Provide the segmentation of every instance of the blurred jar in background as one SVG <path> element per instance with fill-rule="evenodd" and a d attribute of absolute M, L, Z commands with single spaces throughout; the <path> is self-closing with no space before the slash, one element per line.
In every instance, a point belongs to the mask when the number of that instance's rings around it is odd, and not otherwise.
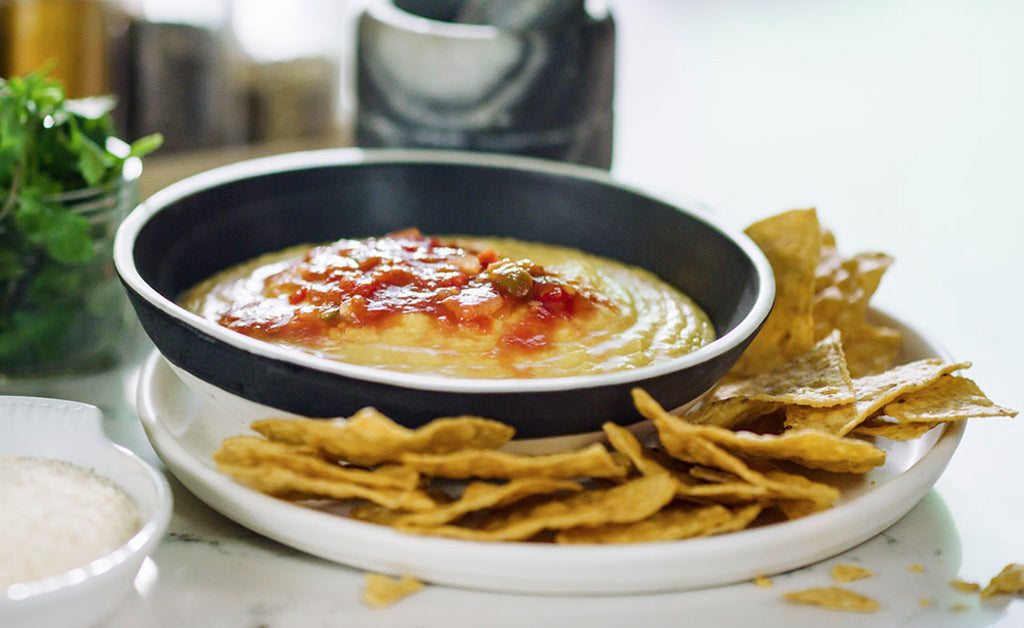
<path fill-rule="evenodd" d="M 610 168 L 612 156 L 613 97 L 615 32 L 612 16 L 604 3 L 579 0 L 371 0 L 358 21 L 356 141 L 365 146 L 413 146 L 521 154 Z"/>
<path fill-rule="evenodd" d="M 352 42 L 350 10 L 348 0 L 245 0 L 236 5 L 231 24 L 232 35 L 244 60 L 249 108 L 249 140 L 256 143 L 296 138 L 330 138 L 338 134 L 341 116 L 341 59 Z"/>
<path fill-rule="evenodd" d="M 115 91 L 127 102 L 125 122 L 130 139 L 161 131 L 165 139 L 162 153 L 245 142 L 247 118 L 243 95 L 232 56 L 229 35 L 232 6 L 231 0 L 121 0 L 120 4 L 126 18 L 115 42 Z"/>
<path fill-rule="evenodd" d="M 4 76 L 24 75 L 49 65 L 49 75 L 63 82 L 68 97 L 75 98 L 102 94 L 108 91 L 108 62 L 107 3 L 99 0 L 8 0 L 0 4 L 0 27 L 3 63 L 0 69 Z"/>

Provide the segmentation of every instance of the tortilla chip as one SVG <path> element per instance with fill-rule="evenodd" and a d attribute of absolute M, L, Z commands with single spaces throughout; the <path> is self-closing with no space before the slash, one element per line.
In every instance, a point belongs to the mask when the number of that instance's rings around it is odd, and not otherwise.
<path fill-rule="evenodd" d="M 882 415 L 876 415 L 863 423 L 853 430 L 852 434 L 858 436 L 870 436 L 881 437 L 896 441 L 907 441 L 919 438 L 939 425 L 939 422 L 931 423 L 897 423 L 889 417 Z"/>
<path fill-rule="evenodd" d="M 680 482 L 676 495 L 678 499 L 699 503 L 716 503 L 730 505 L 747 504 L 753 502 L 766 504 L 771 502 L 772 492 L 765 486 L 752 484 L 731 473 L 698 465 L 690 468 L 688 476 L 676 475 Z"/>
<path fill-rule="evenodd" d="M 652 457 L 630 430 L 611 422 L 607 422 L 602 427 L 610 443 L 615 450 L 627 458 L 642 475 L 650 475 L 670 472 L 669 470 Z"/>
<path fill-rule="evenodd" d="M 392 509 L 417 511 L 434 509 L 438 504 L 426 493 L 419 490 L 400 490 L 385 488 L 377 488 L 325 479 L 309 477 L 287 468 L 266 464 L 256 467 L 219 463 L 218 469 L 251 488 L 270 495 L 287 498 L 301 498 L 364 499 Z"/>
<path fill-rule="evenodd" d="M 839 436 L 844 436 L 877 411 L 896 398 L 930 385 L 943 375 L 969 367 L 970 363 L 948 363 L 936 358 L 920 360 L 899 366 L 880 374 L 861 377 L 853 380 L 854 391 L 857 399 L 855 403 L 833 408 L 810 408 L 792 405 L 786 409 L 786 427 L 794 429 L 815 429 Z"/>
<path fill-rule="evenodd" d="M 699 454 L 698 450 L 709 451 L 695 440 L 711 443 L 732 452 L 772 459 L 790 460 L 806 467 L 838 472 L 863 473 L 885 462 L 885 452 L 867 442 L 839 437 L 816 430 L 795 430 L 779 435 L 759 435 L 748 432 L 737 432 L 712 426 L 692 425 L 666 412 L 645 392 L 639 389 L 633 389 L 634 400 L 641 414 L 655 423 L 663 445 L 669 453 L 688 462 L 705 465 L 729 471 L 752 483 L 757 483 L 736 470 L 739 466 L 725 467 L 720 456 L 714 455 L 715 463 L 709 464 L 711 453 Z"/>
<path fill-rule="evenodd" d="M 864 473 L 885 463 L 885 451 L 867 442 L 855 439 L 838 437 L 815 430 L 793 430 L 780 435 L 758 435 L 747 432 L 706 433 L 704 437 L 732 452 L 775 460 L 788 460 L 805 467 L 840 473 Z"/>
<path fill-rule="evenodd" d="M 688 485 L 680 483 L 677 488 L 676 497 L 685 501 L 708 504 L 713 503 L 728 505 L 739 505 L 753 503 L 770 503 L 773 499 L 772 493 L 766 486 L 753 484 L 743 481 L 732 482 L 693 484 Z"/>
<path fill-rule="evenodd" d="M 858 580 L 872 577 L 873 573 L 868 569 L 856 565 L 842 564 L 836 564 L 831 571 L 831 576 L 836 582 L 847 583 Z"/>
<path fill-rule="evenodd" d="M 977 593 L 981 591 L 981 587 L 979 584 L 955 579 L 949 582 L 949 585 L 961 593 Z"/>
<path fill-rule="evenodd" d="M 988 585 L 981 591 L 980 596 L 983 600 L 1000 594 L 1020 594 L 1024 593 L 1024 565 L 1020 564 L 1008 564 L 999 574 L 992 578 Z"/>
<path fill-rule="evenodd" d="M 715 426 L 730 429 L 747 423 L 753 420 L 774 412 L 779 408 L 779 404 L 740 397 L 731 397 L 719 400 L 710 400 L 684 415 L 686 421 L 694 424 Z"/>
<path fill-rule="evenodd" d="M 881 373 L 892 368 L 903 344 L 902 334 L 897 330 L 884 327 L 879 327 L 866 324 L 844 335 L 844 348 L 848 370 L 853 378 Z"/>
<path fill-rule="evenodd" d="M 816 281 L 812 312 L 815 329 L 815 339 L 825 338 L 836 330 L 840 331 L 846 348 L 846 362 L 851 375 L 855 377 L 877 373 L 886 370 L 892 366 L 902 344 L 901 334 L 895 329 L 873 326 L 867 322 L 870 300 L 877 289 L 883 275 L 894 259 L 884 253 L 862 253 L 848 259 L 840 255 L 832 233 L 825 233 L 823 239 L 820 260 L 815 272 Z"/>
<path fill-rule="evenodd" d="M 785 516 L 787 520 L 796 520 L 826 510 L 831 506 L 810 500 L 801 499 L 799 500 L 778 500 L 772 504 Z"/>
<path fill-rule="evenodd" d="M 654 423 L 658 432 L 660 440 L 667 453 L 681 461 L 723 470 L 733 474 L 752 484 L 758 484 L 764 477 L 753 471 L 742 461 L 702 437 L 700 430 L 701 426 L 694 426 L 667 412 L 642 389 L 634 388 L 632 392 L 635 404 L 640 414 Z"/>
<path fill-rule="evenodd" d="M 658 431 L 662 444 L 670 455 L 686 462 L 722 470 L 732 474 L 761 490 L 744 489 L 751 493 L 759 492 L 770 498 L 799 500 L 804 499 L 823 504 L 831 504 L 839 498 L 841 492 L 833 487 L 790 474 L 763 474 L 751 468 L 740 458 L 727 451 L 707 437 L 712 435 L 722 440 L 741 437 L 730 431 L 708 426 L 694 426 L 667 412 L 642 389 L 633 389 L 634 401 L 640 413 L 654 423 Z M 681 484 L 678 490 L 680 496 L 697 497 L 706 492 L 721 491 L 723 485 L 685 486 Z M 845 469 L 850 465 L 849 461 L 831 463 Z M 876 449 L 866 443 L 860 443 L 872 449 Z M 756 435 L 750 435 L 755 439 L 763 438 Z"/>
<path fill-rule="evenodd" d="M 689 472 L 691 477 L 707 482 L 720 484 L 739 481 L 738 477 L 732 474 L 724 472 L 720 470 L 701 466 L 692 466 Z"/>
<path fill-rule="evenodd" d="M 563 498 L 556 498 L 523 507 L 518 505 L 491 514 L 478 529 L 452 525 L 429 527 L 402 526 L 405 531 L 471 540 L 492 541 L 505 541 L 526 540 L 545 530 L 557 530 L 582 526 L 597 526 L 609 523 L 629 523 L 644 519 L 654 514 L 671 501 L 675 493 L 676 481 L 667 474 L 641 477 L 607 489 L 598 489 L 579 493 Z"/>
<path fill-rule="evenodd" d="M 842 496 L 839 489 L 828 484 L 811 480 L 805 476 L 776 470 L 768 470 L 763 473 L 768 482 L 766 486 L 769 491 L 769 496 L 777 501 L 794 502 L 808 502 L 804 506 L 807 510 L 800 516 L 805 516 L 831 507 Z"/>
<path fill-rule="evenodd" d="M 617 460 L 598 442 L 583 449 L 569 452 L 540 455 L 525 455 L 493 450 L 465 450 L 442 454 L 406 453 L 401 456 L 402 463 L 410 468 L 426 475 L 453 479 L 478 478 L 502 478 L 506 479 L 527 477 L 570 478 L 588 477 L 595 478 L 623 478 L 628 472 L 628 467 Z"/>
<path fill-rule="evenodd" d="M 815 285 L 815 273 L 820 257 L 822 235 L 815 209 L 785 212 L 750 225 L 745 232 L 762 250 L 770 263 L 775 274 L 776 294 L 773 309 L 762 328 L 732 370 L 736 375 L 748 375 L 762 371 L 810 349 L 814 342 L 814 329 L 812 310 Z"/>
<path fill-rule="evenodd" d="M 393 578 L 382 574 L 368 573 L 365 576 L 365 585 L 362 597 L 363 601 L 375 608 L 385 608 L 406 597 L 421 590 L 424 586 L 422 582 L 412 576 L 404 575 L 398 578 Z"/>
<path fill-rule="evenodd" d="M 414 430 L 403 427 L 372 408 L 363 408 L 344 423 L 312 419 L 268 419 L 254 422 L 251 427 L 271 440 L 313 446 L 329 456 L 359 465 L 372 465 L 399 460 L 402 453 L 409 452 L 441 454 L 448 453 L 471 447 L 478 449 L 496 449 L 507 443 L 515 433 L 513 428 L 493 420 L 476 417 L 453 417 L 436 419 Z"/>
<path fill-rule="evenodd" d="M 840 255 L 834 243 L 824 240 L 820 261 L 816 269 L 815 290 L 813 310 L 816 338 L 824 338 L 834 330 L 839 330 L 844 336 L 856 331 L 866 323 L 870 300 L 878 288 L 882 277 L 893 261 L 892 257 L 883 253 L 861 253 L 847 259 Z"/>
<path fill-rule="evenodd" d="M 597 526 L 576 527 L 561 531 L 556 537 L 556 543 L 577 544 L 583 543 L 600 544 L 669 541 L 720 534 L 745 528 L 761 511 L 761 505 L 748 505 L 734 511 L 720 505 L 713 504 L 703 506 L 683 505 L 664 508 L 646 519 L 632 523 L 614 523 Z"/>
<path fill-rule="evenodd" d="M 986 417 L 1013 417 L 1017 415 L 1016 411 L 996 405 L 986 396 L 972 380 L 964 377 L 948 375 L 940 378 L 932 384 L 922 389 L 902 396 L 884 407 L 884 413 L 901 423 L 936 423 Z"/>
<path fill-rule="evenodd" d="M 492 508 L 503 508 L 528 497 L 565 491 L 579 492 L 583 487 L 575 482 L 538 477 L 526 477 L 512 480 L 503 484 L 494 484 L 486 482 L 472 482 L 467 485 L 459 499 L 425 512 L 405 514 L 392 520 L 390 525 L 405 525 L 421 527 L 443 525 L 456 520 L 469 513 Z"/>
<path fill-rule="evenodd" d="M 220 449 L 212 455 L 215 462 L 224 464 L 255 467 L 266 464 L 290 469 L 298 474 L 316 478 L 373 487 L 411 490 L 419 487 L 420 475 L 411 469 L 395 465 L 388 465 L 372 470 L 343 466 L 333 462 L 329 462 L 316 457 L 317 450 L 306 446 L 275 442 L 252 436 L 236 436 L 223 440 Z"/>
<path fill-rule="evenodd" d="M 852 403 L 855 399 L 852 381 L 847 368 L 839 332 L 835 331 L 815 344 L 813 348 L 776 368 L 741 380 L 734 380 L 716 387 L 713 394 L 716 399 L 741 398 L 769 403 L 821 407 L 828 407 Z M 706 425 L 706 421 L 694 421 Z"/>
<path fill-rule="evenodd" d="M 823 587 L 783 593 L 783 597 L 788 601 L 800 604 L 811 605 L 829 609 L 851 612 L 875 612 L 880 610 L 881 606 L 877 601 L 849 590 L 838 587 Z"/>

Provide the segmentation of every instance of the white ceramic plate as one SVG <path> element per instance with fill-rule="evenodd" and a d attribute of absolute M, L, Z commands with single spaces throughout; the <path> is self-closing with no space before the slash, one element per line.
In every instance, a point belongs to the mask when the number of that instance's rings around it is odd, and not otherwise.
<path fill-rule="evenodd" d="M 111 442 L 101 430 L 102 414 L 95 406 L 75 402 L 31 397 L 0 396 L 0 458 L 9 456 L 49 458 L 66 461 L 110 479 L 131 497 L 139 509 L 142 527 L 127 543 L 105 556 L 61 574 L 29 582 L 16 584 L 0 591 L 0 626 L 7 628 L 72 628 L 92 625 L 110 612 L 131 592 L 135 578 L 145 558 L 161 540 L 170 518 L 172 503 L 170 488 L 165 477 L 131 452 Z"/>
<path fill-rule="evenodd" d="M 717 586 L 790 570 L 830 557 L 869 539 L 901 518 L 925 495 L 944 470 L 962 436 L 963 424 L 936 429 L 919 440 L 902 443 L 879 440 L 878 445 L 889 451 L 886 465 L 843 487 L 842 502 L 830 510 L 801 519 L 716 537 L 670 542 L 609 546 L 562 546 L 542 544 L 474 542 L 408 535 L 382 526 L 357 521 L 262 495 L 217 472 L 210 457 L 224 437 L 248 432 L 245 417 L 214 409 L 183 384 L 162 357 L 154 353 L 145 365 L 139 386 L 139 414 L 154 449 L 183 484 L 211 507 L 248 528 L 297 549 L 353 567 L 394 574 L 409 574 L 434 583 L 468 588 L 521 593 L 570 595 L 627 594 Z M 887 321 L 905 332 L 904 361 L 935 356 L 950 360 L 945 351 L 897 320 Z"/>

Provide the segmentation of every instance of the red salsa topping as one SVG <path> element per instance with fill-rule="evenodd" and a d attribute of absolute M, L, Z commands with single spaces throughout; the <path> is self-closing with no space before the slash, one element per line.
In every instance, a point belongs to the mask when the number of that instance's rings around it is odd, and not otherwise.
<path fill-rule="evenodd" d="M 549 272 L 531 261 L 510 259 L 493 250 L 475 251 L 408 229 L 379 238 L 340 241 L 310 249 L 302 258 L 289 262 L 264 280 L 261 301 L 235 304 L 221 315 L 219 323 L 248 335 L 303 344 L 321 344 L 343 327 L 384 326 L 402 314 L 425 314 L 446 325 L 489 331 L 496 321 L 514 316 L 500 338 L 503 345 L 525 349 L 546 347 L 557 322 L 585 315 L 605 300 L 591 290 Z"/>

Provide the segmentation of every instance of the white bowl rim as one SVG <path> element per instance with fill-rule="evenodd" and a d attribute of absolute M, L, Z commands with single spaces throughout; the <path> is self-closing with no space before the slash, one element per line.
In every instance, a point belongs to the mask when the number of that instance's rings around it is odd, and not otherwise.
<path fill-rule="evenodd" d="M 54 575 L 8 586 L 0 595 L 0 618 L 8 611 L 16 611 L 22 604 L 51 604 L 57 602 L 50 597 L 70 595 L 76 586 L 126 568 L 132 559 L 141 555 L 148 556 L 161 540 L 170 520 L 173 507 L 173 499 L 169 483 L 163 475 L 132 451 L 111 441 L 102 430 L 102 412 L 95 406 L 81 402 L 32 396 L 4 395 L 0 398 L 0 406 L 15 404 L 55 408 L 52 416 L 39 418 L 38 422 L 57 421 L 59 414 L 80 413 L 79 422 L 67 436 L 79 438 L 81 442 L 91 441 L 97 458 L 121 457 L 130 460 L 144 475 L 154 494 L 154 505 L 152 514 L 142 522 L 140 529 L 122 545 L 111 552 L 88 563 Z M 118 477 L 104 476 L 116 485 L 121 486 Z"/>
<path fill-rule="evenodd" d="M 659 198 L 614 179 L 609 173 L 595 168 L 528 157 L 448 150 L 338 148 L 286 153 L 241 161 L 187 177 L 157 192 L 137 206 L 123 221 L 115 237 L 114 250 L 115 267 L 125 283 L 146 301 L 168 315 L 223 343 L 254 355 L 370 383 L 436 392 L 486 394 L 551 392 L 632 384 L 683 370 L 710 360 L 735 348 L 754 334 L 770 313 L 774 302 L 775 282 L 771 266 L 761 250 L 747 235 L 699 203 L 687 200 L 685 210 L 680 204 Z M 142 278 L 134 264 L 133 249 L 138 234 L 150 219 L 171 203 L 216 186 L 258 176 L 319 167 L 402 163 L 446 164 L 519 170 L 591 181 L 670 205 L 721 232 L 740 248 L 751 261 L 760 282 L 760 288 L 750 312 L 731 330 L 703 347 L 679 357 L 639 368 L 592 375 L 541 378 L 483 379 L 400 372 L 346 363 L 257 340 L 225 328 L 186 310 L 158 292 Z"/>
<path fill-rule="evenodd" d="M 506 28 L 484 23 L 463 23 L 436 19 L 423 16 L 399 7 L 394 0 L 371 0 L 366 3 L 365 15 L 378 23 L 415 33 L 425 37 L 444 38 L 466 41 L 486 41 L 533 32 L 551 30 L 551 26 L 545 27 Z M 604 20 L 609 14 L 609 9 L 606 2 L 590 0 L 584 8 L 585 14 L 589 20 Z"/>

